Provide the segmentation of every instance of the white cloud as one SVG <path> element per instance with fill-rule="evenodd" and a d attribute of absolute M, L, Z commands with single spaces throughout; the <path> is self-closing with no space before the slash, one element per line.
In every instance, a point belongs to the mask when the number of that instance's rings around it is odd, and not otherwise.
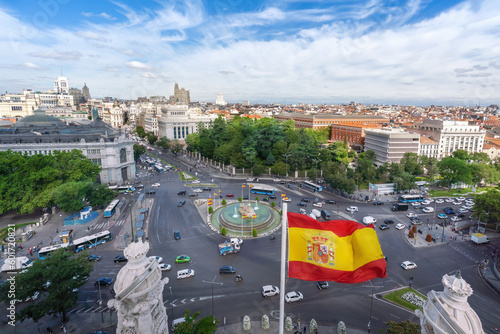
<path fill-rule="evenodd" d="M 130 62 L 126 62 L 126 65 L 131 68 L 134 69 L 147 70 L 152 68 L 144 63 L 137 61 L 132 61 Z"/>
<path fill-rule="evenodd" d="M 108 20 L 116 20 L 116 17 L 114 17 L 111 15 L 104 12 L 99 13 L 83 12 L 80 14 L 86 17 L 99 17 L 104 18 Z"/>
<path fill-rule="evenodd" d="M 26 62 L 20 65 L 22 68 L 31 69 L 39 70 L 43 70 L 46 69 L 36 64 L 30 62 Z"/>

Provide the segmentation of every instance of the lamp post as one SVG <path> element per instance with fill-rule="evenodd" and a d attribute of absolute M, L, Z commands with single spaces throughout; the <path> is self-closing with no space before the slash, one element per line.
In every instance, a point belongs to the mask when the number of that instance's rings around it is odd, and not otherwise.
<path fill-rule="evenodd" d="M 315 162 L 315 182 L 317 185 L 317 166 L 318 162 L 321 162 L 321 160 L 316 158 L 311 160 L 314 162 Z"/>
<path fill-rule="evenodd" d="M 368 333 L 372 332 L 371 331 L 371 322 L 372 314 L 373 298 L 374 292 L 374 288 L 372 285 L 371 290 L 371 295 L 370 312 L 370 316 L 368 324 Z"/>
<path fill-rule="evenodd" d="M 442 223 L 442 242 L 444 242 L 444 228 L 446 224 L 446 220 L 443 220 Z"/>
<path fill-rule="evenodd" d="M 169 287 L 171 298 L 171 303 L 170 301 L 171 309 L 171 322 L 172 322 L 174 318 L 173 310 L 174 306 L 173 301 L 172 297 L 173 298 L 172 288 L 171 286 Z"/>
<path fill-rule="evenodd" d="M 211 281 L 207 281 L 203 280 L 202 283 L 206 283 L 211 284 L 212 288 L 211 287 L 212 297 L 212 319 L 215 324 L 214 309 L 214 298 L 213 290 L 214 284 L 223 285 L 223 283 L 221 282 L 215 282 L 215 280 L 217 277 L 218 276 L 214 276 L 214 279 Z"/>
<path fill-rule="evenodd" d="M 287 163 L 288 156 L 289 157 L 291 156 L 291 154 L 283 154 L 284 158 L 285 156 L 286 162 L 286 178 L 288 178 L 288 174 Z"/>

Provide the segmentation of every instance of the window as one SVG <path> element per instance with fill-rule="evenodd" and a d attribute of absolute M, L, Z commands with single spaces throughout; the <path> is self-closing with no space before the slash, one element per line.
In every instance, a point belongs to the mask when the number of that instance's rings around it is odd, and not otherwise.
<path fill-rule="evenodd" d="M 120 151 L 120 163 L 123 163 L 127 161 L 126 152 L 125 148 L 122 148 Z"/>
<path fill-rule="evenodd" d="M 101 164 L 101 159 L 99 158 L 95 159 L 90 159 L 92 162 L 93 163 L 100 166 L 102 163 Z"/>

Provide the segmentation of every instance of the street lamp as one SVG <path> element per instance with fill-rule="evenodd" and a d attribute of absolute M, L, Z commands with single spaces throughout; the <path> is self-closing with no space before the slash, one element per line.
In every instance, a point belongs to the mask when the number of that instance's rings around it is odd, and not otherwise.
<path fill-rule="evenodd" d="M 171 309 L 171 322 L 172 322 L 174 318 L 172 317 L 174 317 L 173 310 L 174 306 L 173 301 L 172 297 L 173 298 L 172 288 L 171 286 L 169 287 L 171 298 L 171 303 L 170 301 Z"/>
<path fill-rule="evenodd" d="M 316 181 L 315 181 L 317 185 L 317 166 L 318 162 L 321 162 L 321 160 L 316 158 L 311 160 L 314 162 L 315 162 L 316 167 L 315 168 L 315 177 Z"/>
<path fill-rule="evenodd" d="M 288 179 L 288 175 L 287 162 L 288 157 L 292 156 L 290 155 L 292 154 L 283 154 L 284 158 L 285 156 L 286 162 L 286 176 Z"/>
<path fill-rule="evenodd" d="M 214 301 L 213 296 L 214 298 L 213 291 L 214 284 L 223 285 L 223 283 L 221 282 L 215 282 L 215 280 L 217 277 L 218 276 L 214 276 L 214 279 L 211 281 L 207 281 L 203 280 L 202 283 L 207 283 L 212 285 L 212 319 L 215 324 L 214 309 Z"/>

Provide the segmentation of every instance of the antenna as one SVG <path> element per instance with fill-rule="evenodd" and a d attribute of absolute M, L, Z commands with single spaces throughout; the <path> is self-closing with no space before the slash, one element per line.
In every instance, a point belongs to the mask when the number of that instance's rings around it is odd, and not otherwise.
<path fill-rule="evenodd" d="M 63 76 L 62 65 L 61 67 L 61 76 Z"/>

